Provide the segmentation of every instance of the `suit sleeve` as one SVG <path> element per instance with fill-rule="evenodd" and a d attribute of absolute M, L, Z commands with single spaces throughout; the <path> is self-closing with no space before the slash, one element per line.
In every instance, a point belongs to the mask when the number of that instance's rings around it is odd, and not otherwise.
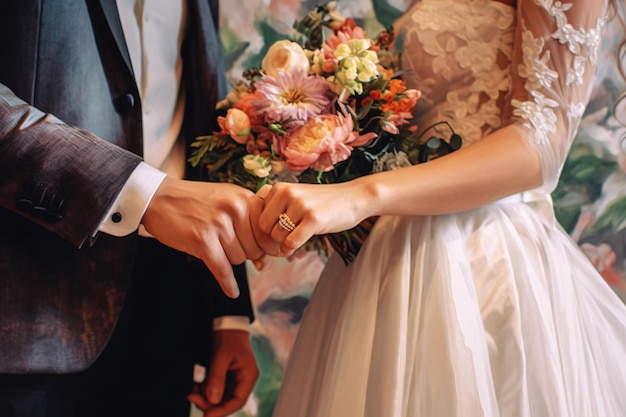
<path fill-rule="evenodd" d="M 29 219 L 63 238 L 78 247 L 97 232 L 98 227 L 130 175 L 141 161 L 140 157 L 97 137 L 91 133 L 66 124 L 50 114 L 43 113 L 15 96 L 10 89 L 0 83 L 0 206 Z"/>
<path fill-rule="evenodd" d="M 213 319 L 228 316 L 244 316 L 248 317 L 250 324 L 254 319 L 253 310 L 247 277 L 245 263 L 238 265 L 233 265 L 233 269 L 240 291 L 240 296 L 234 300 L 224 294 L 216 280 L 212 277 L 206 281 L 208 286 L 207 292 L 210 296 L 209 305 L 210 303 L 210 318 Z"/>

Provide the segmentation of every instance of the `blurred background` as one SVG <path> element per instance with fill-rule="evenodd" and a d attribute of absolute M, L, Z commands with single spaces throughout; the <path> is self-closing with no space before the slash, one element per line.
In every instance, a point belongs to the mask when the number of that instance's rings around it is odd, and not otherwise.
<path fill-rule="evenodd" d="M 618 123 L 613 113 L 613 104 L 626 87 L 616 67 L 616 50 L 621 38 L 619 22 L 613 21 L 609 28 L 610 34 L 605 40 L 593 94 L 574 145 L 563 171 L 560 183 L 553 195 L 558 220 L 589 257 L 605 279 L 622 299 L 626 300 L 626 128 Z M 266 266 L 259 272 L 249 263 L 248 268 L 251 290 L 256 312 L 256 321 L 253 325 L 251 337 L 261 374 L 254 391 L 245 408 L 232 416 L 237 417 L 270 417 L 281 382 L 286 359 L 293 343 L 304 310 L 325 262 L 325 257 L 309 252 L 295 259 L 268 259 Z M 293 23 L 311 10 L 320 1 L 282 0 L 221 0 L 221 29 L 229 80 L 236 83 L 244 69 L 260 65 L 261 58 L 274 41 L 288 37 Z M 338 10 L 345 16 L 353 17 L 372 39 L 391 24 L 405 6 L 407 0 L 338 0 Z M 196 409 L 191 415 L 200 416 Z"/>

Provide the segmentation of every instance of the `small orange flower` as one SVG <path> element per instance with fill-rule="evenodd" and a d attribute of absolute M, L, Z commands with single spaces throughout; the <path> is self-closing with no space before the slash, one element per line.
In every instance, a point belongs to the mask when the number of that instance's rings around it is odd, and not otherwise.
<path fill-rule="evenodd" d="M 223 134 L 227 134 L 235 141 L 240 144 L 244 144 L 247 142 L 250 135 L 250 120 L 248 116 L 243 110 L 232 108 L 227 111 L 226 117 L 219 116 L 217 120 L 221 129 Z"/>

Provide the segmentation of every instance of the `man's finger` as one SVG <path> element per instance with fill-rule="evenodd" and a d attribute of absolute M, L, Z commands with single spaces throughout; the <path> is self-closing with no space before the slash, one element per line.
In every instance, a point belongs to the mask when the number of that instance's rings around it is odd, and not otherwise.
<path fill-rule="evenodd" d="M 253 197 L 247 201 L 249 201 L 248 211 L 247 212 L 248 216 L 239 223 L 235 225 L 235 234 L 246 254 L 246 259 L 254 260 L 263 256 L 264 252 L 256 238 L 255 227 L 263 205 L 261 201 Z"/>
<path fill-rule="evenodd" d="M 225 294 L 231 298 L 236 298 L 240 296 L 240 291 L 232 269 L 232 264 L 229 262 L 223 249 L 220 245 L 216 245 L 218 248 L 207 246 L 204 252 L 204 256 L 201 258 L 207 267 L 211 272 Z"/>
<path fill-rule="evenodd" d="M 187 396 L 187 400 L 191 402 L 193 404 L 199 409 L 203 411 L 207 411 L 211 406 L 211 405 L 201 394 L 197 393 L 193 392 L 195 393 L 192 393 Z"/>
<path fill-rule="evenodd" d="M 229 415 L 233 413 L 242 408 L 245 404 L 247 398 L 242 399 L 240 398 L 233 398 L 228 400 L 222 404 L 216 407 L 210 409 L 204 412 L 204 417 L 224 417 Z"/>
<path fill-rule="evenodd" d="M 229 361 L 224 359 L 214 358 L 210 367 L 205 386 L 205 396 L 211 405 L 217 405 L 223 400 L 227 374 L 229 367 Z"/>
<path fill-rule="evenodd" d="M 240 406 L 238 407 L 242 407 L 254 388 L 258 376 L 258 372 L 254 372 L 245 368 L 238 372 L 237 379 L 237 383 L 234 388 L 233 393 L 233 400 L 239 400 Z"/>
<path fill-rule="evenodd" d="M 264 200 L 267 196 L 271 190 L 272 186 L 269 184 L 265 184 L 255 193 L 257 194 L 255 195 Z"/>
<path fill-rule="evenodd" d="M 261 215 L 263 208 L 263 204 L 252 204 L 250 207 L 250 219 L 252 232 L 256 243 L 262 248 L 262 254 L 267 254 L 273 256 L 280 256 L 279 246 L 272 238 L 261 230 L 259 224 L 259 218 Z M 253 261 L 260 258 L 262 257 L 257 258 L 251 258 Z"/>

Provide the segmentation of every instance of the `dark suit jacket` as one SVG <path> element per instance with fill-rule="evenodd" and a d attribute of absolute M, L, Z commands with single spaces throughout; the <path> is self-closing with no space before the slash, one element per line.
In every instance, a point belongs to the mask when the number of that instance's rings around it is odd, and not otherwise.
<path fill-rule="evenodd" d="M 91 240 L 101 220 L 133 170 L 141 160 L 142 142 L 141 105 L 114 0 L 3 0 L 0 4 L 0 206 L 0 373 L 70 372 L 85 369 L 103 349 L 119 315 L 133 267 L 137 236 L 116 238 L 101 234 Z M 188 100 L 184 126 L 185 137 L 190 138 L 212 130 L 214 104 L 224 91 L 222 62 L 217 27 L 217 0 L 189 0 L 188 30 L 184 44 L 184 78 Z M 244 289 L 239 300 L 233 301 L 223 295 L 211 277 L 207 277 L 213 284 L 211 305 L 215 314 L 252 314 L 244 278 L 239 280 Z"/>

